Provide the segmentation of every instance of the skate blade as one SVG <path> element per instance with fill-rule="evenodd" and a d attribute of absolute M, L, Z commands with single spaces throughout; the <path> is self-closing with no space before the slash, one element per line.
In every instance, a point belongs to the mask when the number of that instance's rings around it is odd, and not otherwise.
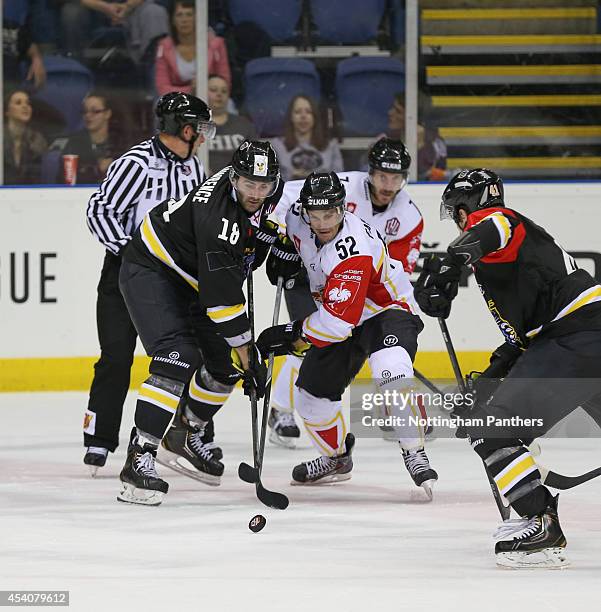
<path fill-rule="evenodd" d="M 561 547 L 554 547 L 531 553 L 516 551 L 496 553 L 496 562 L 499 567 L 510 569 L 562 569 L 568 567 L 570 563 L 565 553 L 565 549 Z"/>
<path fill-rule="evenodd" d="M 281 436 L 274 431 L 270 429 L 269 441 L 273 444 L 280 447 L 290 449 L 296 449 L 296 442 L 297 438 L 293 438 Z"/>
<path fill-rule="evenodd" d="M 210 486 L 220 486 L 221 482 L 221 477 L 204 473 L 198 470 L 187 460 L 179 455 L 171 452 L 162 447 L 158 453 L 156 461 L 161 465 L 186 476 Z"/>
<path fill-rule="evenodd" d="M 99 466 L 92 465 L 88 465 L 89 471 L 92 478 L 95 478 L 97 474 L 99 467 Z"/>
<path fill-rule="evenodd" d="M 156 506 L 160 505 L 163 501 L 164 493 L 159 491 L 140 489 L 131 484 L 122 482 L 122 487 L 121 491 L 117 496 L 117 500 L 122 502 L 141 505 Z"/>
<path fill-rule="evenodd" d="M 427 497 L 430 502 L 433 500 L 433 491 L 434 485 L 437 481 L 435 479 L 431 479 L 423 482 L 420 486 L 424 491 Z"/>
<path fill-rule="evenodd" d="M 292 479 L 290 484 L 294 486 L 315 486 L 331 484 L 336 484 L 334 483 L 350 480 L 352 476 L 352 473 L 348 473 L 340 474 L 336 474 L 325 477 L 315 481 L 299 482 Z"/>

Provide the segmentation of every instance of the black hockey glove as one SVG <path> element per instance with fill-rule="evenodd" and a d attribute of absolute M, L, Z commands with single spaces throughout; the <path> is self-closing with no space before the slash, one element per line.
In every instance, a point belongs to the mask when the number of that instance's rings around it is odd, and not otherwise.
<path fill-rule="evenodd" d="M 282 325 L 278 325 L 265 329 L 259 336 L 257 340 L 257 345 L 262 355 L 267 355 L 273 352 L 275 356 L 290 354 L 294 354 L 298 356 L 304 356 L 304 353 L 310 348 L 310 344 L 306 343 L 299 347 L 299 340 L 303 340 L 302 333 L 302 321 L 301 320 Z"/>
<path fill-rule="evenodd" d="M 260 351 L 255 344 L 249 347 L 249 365 L 248 369 L 244 369 L 238 353 L 235 349 L 232 349 L 231 354 L 232 363 L 234 367 L 240 374 L 244 394 L 250 397 L 253 389 L 256 393 L 257 399 L 261 399 L 264 395 L 267 381 L 267 367 L 263 359 Z"/>
<path fill-rule="evenodd" d="M 423 263 L 422 271 L 414 287 L 414 296 L 419 306 L 426 315 L 433 317 L 446 319 L 450 314 L 452 302 L 457 295 L 461 269 L 448 258 L 442 260 L 434 255 L 427 256 Z"/>
<path fill-rule="evenodd" d="M 294 286 L 294 282 L 301 269 L 302 265 L 301 259 L 292 241 L 287 237 L 283 236 L 279 236 L 273 245 L 270 253 L 267 259 L 266 268 L 267 275 L 272 285 L 277 286 L 278 277 L 283 277 L 286 288 L 290 289 Z"/>
<path fill-rule="evenodd" d="M 481 373 L 476 377 L 473 372 L 469 374 L 472 384 L 472 389 L 478 402 L 486 402 L 493 395 L 500 383 L 508 374 L 523 351 L 519 348 L 512 345 L 506 342 L 494 350 L 490 358 L 490 365 Z"/>
<path fill-rule="evenodd" d="M 482 373 L 482 377 L 491 378 L 505 378 L 523 351 L 519 348 L 506 342 L 495 349 L 491 355 L 489 367 Z"/>

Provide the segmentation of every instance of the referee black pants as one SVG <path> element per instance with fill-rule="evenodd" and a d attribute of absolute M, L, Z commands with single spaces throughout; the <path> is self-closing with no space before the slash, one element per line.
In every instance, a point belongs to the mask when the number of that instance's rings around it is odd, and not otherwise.
<path fill-rule="evenodd" d="M 96 312 L 98 336 L 101 350 L 100 358 L 94 367 L 94 376 L 91 387 L 84 425 L 84 445 L 106 447 L 113 453 L 118 445 L 123 406 L 129 386 L 137 334 L 119 287 L 119 273 L 121 265 L 121 258 L 107 251 L 104 262 L 97 290 L 97 308 Z"/>

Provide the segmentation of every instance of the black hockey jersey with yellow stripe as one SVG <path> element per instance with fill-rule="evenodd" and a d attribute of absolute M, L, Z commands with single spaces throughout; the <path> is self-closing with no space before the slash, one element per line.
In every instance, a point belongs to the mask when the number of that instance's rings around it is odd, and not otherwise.
<path fill-rule="evenodd" d="M 601 287 L 589 273 L 579 268 L 574 260 L 545 230 L 523 215 L 511 209 L 498 207 L 482 209 L 469 215 L 466 231 L 480 223 L 494 223 L 499 235 L 499 248 L 478 260 L 473 266 L 474 274 L 489 309 L 507 342 L 524 349 L 532 339 L 540 335 L 550 337 L 587 329 L 601 329 Z"/>
<path fill-rule="evenodd" d="M 173 278 L 197 291 L 200 303 L 207 314 L 218 326 L 218 330 L 233 347 L 250 341 L 249 322 L 245 309 L 244 282 L 255 257 L 256 238 L 255 233 L 281 195 L 281 186 L 253 216 L 249 216 L 237 202 L 229 178 L 229 165 L 179 200 L 171 199 L 160 204 L 147 214 L 124 253 L 126 260 L 157 269 L 167 269 Z"/>

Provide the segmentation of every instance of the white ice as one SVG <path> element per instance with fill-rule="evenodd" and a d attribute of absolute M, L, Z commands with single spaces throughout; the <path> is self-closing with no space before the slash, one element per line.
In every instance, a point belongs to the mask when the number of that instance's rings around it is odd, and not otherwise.
<path fill-rule="evenodd" d="M 265 486 L 289 495 L 290 507 L 282 512 L 263 507 L 255 497 L 254 488 L 237 479 L 238 462 L 251 459 L 249 405 L 238 391 L 216 419 L 217 439 L 224 449 L 226 468 L 222 486 L 214 489 L 163 468 L 161 474 L 171 485 L 163 504 L 155 509 L 118 503 L 116 497 L 135 397 L 129 395 L 121 432 L 121 445 L 97 478 L 92 480 L 82 462 L 81 425 L 87 395 L 80 393 L 0 394 L 0 590 L 69 589 L 72 611 L 145 610 L 257 611 L 356 612 L 399 610 L 523 611 L 599 610 L 601 567 L 601 478 L 561 494 L 560 513 L 572 566 L 565 570 L 510 571 L 495 567 L 491 534 L 499 519 L 479 460 L 463 440 L 436 440 L 429 448 L 430 459 L 440 475 L 433 504 L 422 503 L 422 497 L 409 480 L 394 443 L 361 439 L 356 443 L 354 476 L 350 482 L 320 487 L 290 487 L 289 480 L 293 465 L 316 455 L 305 439 L 296 451 L 267 446 L 263 478 Z M 542 461 L 557 471 L 573 475 L 597 466 L 601 458 L 599 439 L 544 441 Z M 267 517 L 267 527 L 257 535 L 248 530 L 249 519 L 258 512 Z"/>

